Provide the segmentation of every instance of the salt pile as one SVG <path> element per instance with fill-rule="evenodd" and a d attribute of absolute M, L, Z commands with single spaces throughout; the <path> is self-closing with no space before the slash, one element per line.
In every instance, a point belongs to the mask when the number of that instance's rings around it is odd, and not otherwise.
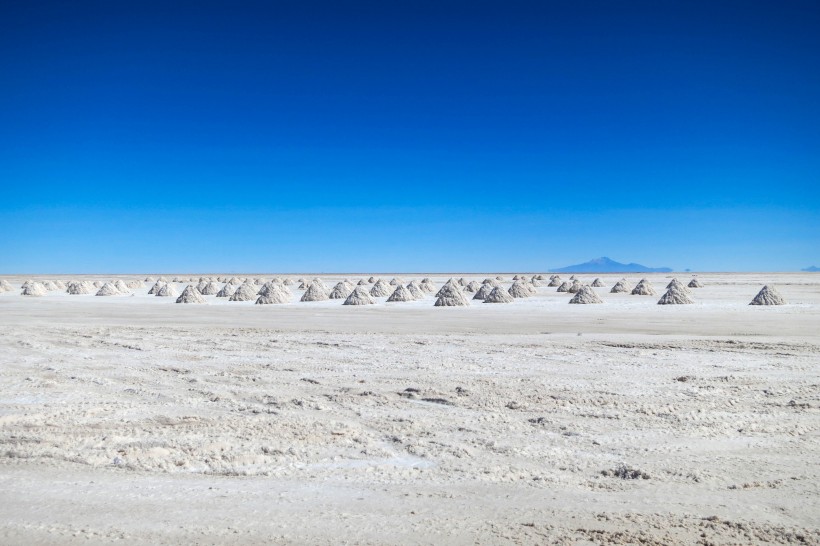
<path fill-rule="evenodd" d="M 475 281 L 470 281 L 463 289 L 467 292 L 473 293 L 477 291 L 480 287 L 479 283 Z"/>
<path fill-rule="evenodd" d="M 327 293 L 322 284 L 314 282 L 309 285 L 307 289 L 299 301 L 306 302 L 321 301 L 329 299 Z"/>
<path fill-rule="evenodd" d="M 500 286 L 500 284 L 497 280 L 490 278 L 485 278 L 482 282 L 482 284 L 486 285 L 488 284 L 494 287 Z"/>
<path fill-rule="evenodd" d="M 574 281 L 578 279 L 577 278 L 575 275 L 572 275 L 569 279 L 570 281 Z"/>
<path fill-rule="evenodd" d="M 388 297 L 387 302 L 403 302 L 414 301 L 415 299 L 411 293 L 403 285 L 399 284 L 396 288 L 394 292 Z"/>
<path fill-rule="evenodd" d="M 358 281 L 357 286 L 365 286 L 369 283 L 364 279 L 362 279 Z"/>
<path fill-rule="evenodd" d="M 656 293 L 650 282 L 646 279 L 642 279 L 633 289 L 631 292 L 632 295 L 656 295 Z"/>
<path fill-rule="evenodd" d="M 251 301 L 257 299 L 257 288 L 251 283 L 243 283 L 236 289 L 234 293 L 230 296 L 229 301 Z"/>
<path fill-rule="evenodd" d="M 408 283 L 406 287 L 413 297 L 417 300 L 424 298 L 424 292 L 419 284 L 414 280 Z"/>
<path fill-rule="evenodd" d="M 390 285 L 386 282 L 381 279 L 379 279 L 373 286 L 370 291 L 370 295 L 374 297 L 386 297 L 390 295 L 392 291 Z"/>
<path fill-rule="evenodd" d="M 697 278 L 693 278 L 688 284 L 689 289 L 690 288 L 699 288 L 703 287 L 703 285 Z"/>
<path fill-rule="evenodd" d="M 43 286 L 45 287 L 47 291 L 55 291 L 59 289 L 58 285 L 53 281 L 49 280 L 47 280 L 43 282 Z"/>
<path fill-rule="evenodd" d="M 618 293 L 629 292 L 630 290 L 627 284 L 625 278 L 617 282 L 610 291 L 612 293 Z"/>
<path fill-rule="evenodd" d="M 514 298 L 526 298 L 531 296 L 532 294 L 526 283 L 519 281 L 514 282 L 509 289 L 509 295 Z"/>
<path fill-rule="evenodd" d="M 605 286 L 601 279 L 600 278 L 596 278 L 592 283 L 591 286 L 594 287 L 603 287 Z"/>
<path fill-rule="evenodd" d="M 85 281 L 71 281 L 68 285 L 66 292 L 72 295 L 80 295 L 89 294 L 93 292 L 93 286 L 89 283 Z"/>
<path fill-rule="evenodd" d="M 557 288 L 557 292 L 568 292 L 568 291 L 571 286 L 570 282 L 565 281 L 560 284 L 561 285 Z"/>
<path fill-rule="evenodd" d="M 0 281 L 0 292 L 13 291 L 13 287 L 12 286 L 7 280 L 3 279 L 1 280 Z"/>
<path fill-rule="evenodd" d="M 156 293 L 166 284 L 159 281 L 156 281 L 155 283 L 148 292 L 149 295 L 156 295 Z"/>
<path fill-rule="evenodd" d="M 183 291 L 181 295 L 177 298 L 176 303 L 193 304 L 204 304 L 207 302 L 200 293 L 194 286 L 189 284 Z"/>
<path fill-rule="evenodd" d="M 92 284 L 94 288 L 100 288 L 102 287 L 104 283 L 101 281 L 94 281 Z"/>
<path fill-rule="evenodd" d="M 134 289 L 143 288 L 144 286 L 143 282 L 137 279 L 133 279 L 125 282 L 128 289 Z"/>
<path fill-rule="evenodd" d="M 345 282 L 338 282 L 334 287 L 329 296 L 330 299 L 345 299 L 352 293 L 353 289 Z"/>
<path fill-rule="evenodd" d="M 474 300 L 485 300 L 486 298 L 496 287 L 488 283 L 484 283 L 486 284 L 482 284 L 478 291 L 477 291 L 473 297 Z"/>
<path fill-rule="evenodd" d="M 368 305 L 375 304 L 375 302 L 365 288 L 358 286 L 351 293 L 343 303 L 343 305 Z"/>
<path fill-rule="evenodd" d="M 296 283 L 294 283 L 293 279 L 289 278 L 288 278 L 284 280 L 283 284 L 286 286 L 291 286 Z"/>
<path fill-rule="evenodd" d="M 114 282 L 115 289 L 116 288 L 120 293 L 125 294 L 130 292 L 130 291 L 128 287 L 123 280 L 119 279 Z"/>
<path fill-rule="evenodd" d="M 155 296 L 160 297 L 176 297 L 178 294 L 176 290 L 172 284 L 168 283 L 163 283 L 160 288 L 156 291 Z"/>
<path fill-rule="evenodd" d="M 470 304 L 462 292 L 457 282 L 447 282 L 437 294 L 437 299 L 434 305 L 437 307 L 446 306 L 467 306 Z"/>
<path fill-rule="evenodd" d="M 685 292 L 674 286 L 667 290 L 665 294 L 659 299 L 658 303 L 659 305 L 682 304 L 693 304 L 694 302 L 686 291 Z"/>
<path fill-rule="evenodd" d="M 395 278 L 395 277 L 388 283 L 392 286 L 395 286 L 402 285 L 405 283 L 404 279 L 400 278 Z"/>
<path fill-rule="evenodd" d="M 96 296 L 112 296 L 120 294 L 120 292 L 117 288 L 113 283 L 106 283 L 97 291 Z"/>
<path fill-rule="evenodd" d="M 22 290 L 21 295 L 28 296 L 46 296 L 47 292 L 46 288 L 42 284 L 38 282 L 27 282 Z"/>
<path fill-rule="evenodd" d="M 568 302 L 571 304 L 599 304 L 604 303 L 592 287 L 588 286 L 582 286 L 575 294 L 573 298 Z"/>
<path fill-rule="evenodd" d="M 369 276 L 368 283 L 370 284 L 374 284 L 376 281 L 375 277 L 371 276 L 370 278 Z"/>
<path fill-rule="evenodd" d="M 576 294 L 582 287 L 583 286 L 581 282 L 578 279 L 574 280 L 572 284 L 567 290 L 568 293 Z"/>
<path fill-rule="evenodd" d="M 436 292 L 435 297 L 439 297 L 443 292 L 445 288 L 452 287 L 457 287 L 460 292 L 460 287 L 455 279 L 451 278 L 443 285 L 443 287 Z"/>
<path fill-rule="evenodd" d="M 291 293 L 285 285 L 273 282 L 270 282 L 265 284 L 259 292 L 260 295 L 255 304 L 280 304 L 289 303 L 291 299 Z"/>
<path fill-rule="evenodd" d="M 679 291 L 687 294 L 691 294 L 688 288 L 682 283 L 676 279 L 674 279 L 667 285 L 667 289 L 675 289 Z"/>
<path fill-rule="evenodd" d="M 421 280 L 420 286 L 423 291 L 427 293 L 432 293 L 436 292 L 436 286 L 430 278 L 425 278 Z"/>
<path fill-rule="evenodd" d="M 216 297 L 226 297 L 230 298 L 234 294 L 238 287 L 235 285 L 227 283 L 217 292 Z"/>
<path fill-rule="evenodd" d="M 542 285 L 541 281 L 537 277 L 533 276 L 530 281 L 529 284 L 530 284 L 534 287 L 541 287 Z"/>
<path fill-rule="evenodd" d="M 500 286 L 498 287 L 492 287 L 489 293 L 484 299 L 484 303 L 511 303 L 515 298 L 506 290 Z M 516 282 L 512 285 L 515 286 Z"/>
<path fill-rule="evenodd" d="M 155 282 L 155 279 L 152 277 L 149 276 L 144 279 L 144 282 L 148 283 L 152 283 Z"/>
<path fill-rule="evenodd" d="M 216 295 L 221 289 L 218 283 L 213 281 L 208 281 L 202 288 L 197 290 L 203 295 Z"/>
<path fill-rule="evenodd" d="M 785 300 L 774 287 L 766 285 L 760 291 L 750 303 L 750 305 L 782 305 L 787 304 Z"/>

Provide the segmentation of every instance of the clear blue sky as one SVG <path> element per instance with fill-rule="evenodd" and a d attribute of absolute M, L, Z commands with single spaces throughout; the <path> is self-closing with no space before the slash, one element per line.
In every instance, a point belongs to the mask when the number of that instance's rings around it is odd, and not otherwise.
<path fill-rule="evenodd" d="M 487 2 L 105 2 L 1 2 L 0 20 L 0 272 L 243 271 L 393 271 L 546 270 L 604 255 L 620 261 L 701 270 L 794 270 L 820 262 L 820 3 L 815 1 Z"/>

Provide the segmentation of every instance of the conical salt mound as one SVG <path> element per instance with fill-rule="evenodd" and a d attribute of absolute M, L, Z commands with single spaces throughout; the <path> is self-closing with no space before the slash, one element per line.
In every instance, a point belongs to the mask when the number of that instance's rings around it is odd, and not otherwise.
<path fill-rule="evenodd" d="M 242 283 L 230 297 L 229 300 L 233 302 L 238 301 L 253 301 L 257 299 L 257 290 L 256 286 L 251 283 Z"/>
<path fill-rule="evenodd" d="M 439 307 L 444 306 L 468 306 L 469 302 L 465 297 L 463 293 L 460 289 L 457 282 L 455 282 L 445 284 L 439 291 L 435 306 Z"/>
<path fill-rule="evenodd" d="M 80 295 L 89 294 L 93 292 L 93 286 L 88 283 L 84 281 L 81 282 L 73 281 L 69 283 L 66 292 L 73 295 Z"/>
<path fill-rule="evenodd" d="M 45 296 L 48 292 L 42 284 L 38 282 L 29 282 L 22 290 L 21 294 L 25 296 Z"/>
<path fill-rule="evenodd" d="M 771 287 L 766 284 L 760 291 L 754 299 L 750 303 L 750 305 L 782 305 L 787 304 L 785 300 L 773 286 Z"/>
<path fill-rule="evenodd" d="M 404 279 L 395 277 L 388 283 L 392 286 L 404 285 Z"/>
<path fill-rule="evenodd" d="M 165 283 L 158 281 L 151 287 L 148 292 L 149 295 L 156 295 L 157 293 L 166 283 Z"/>
<path fill-rule="evenodd" d="M 424 298 L 424 292 L 419 284 L 414 280 L 406 285 L 407 290 L 410 292 L 414 299 L 419 300 Z"/>
<path fill-rule="evenodd" d="M 656 295 L 656 293 L 650 282 L 646 279 L 642 279 L 633 289 L 631 292 L 632 295 Z"/>
<path fill-rule="evenodd" d="M 203 280 L 198 282 L 196 286 L 195 285 L 196 290 L 202 293 L 202 290 L 204 290 L 208 283 L 207 281 Z"/>
<path fill-rule="evenodd" d="M 522 278 L 521 276 L 516 274 L 512 279 L 514 282 L 517 281 L 521 280 Z"/>
<path fill-rule="evenodd" d="M 98 288 L 97 289 L 102 287 L 104 283 L 101 281 L 94 281 L 92 284 L 94 288 Z"/>
<path fill-rule="evenodd" d="M 195 304 L 205 304 L 206 301 L 199 291 L 192 285 L 189 284 L 183 291 L 181 295 L 177 298 L 176 303 Z"/>
<path fill-rule="evenodd" d="M 217 297 L 226 297 L 230 298 L 234 294 L 238 287 L 230 283 L 226 283 L 216 294 Z"/>
<path fill-rule="evenodd" d="M 260 295 L 256 301 L 257 305 L 264 305 L 284 303 L 290 303 L 292 295 L 286 286 L 283 284 L 273 282 L 265 284 L 260 291 L 264 290 L 264 294 Z"/>
<path fill-rule="evenodd" d="M 479 283 L 475 281 L 471 281 L 464 287 L 464 291 L 471 293 L 473 293 L 477 291 L 480 287 Z"/>
<path fill-rule="evenodd" d="M 13 289 L 12 285 L 11 285 L 7 280 L 4 279 L 0 280 L 0 291 L 12 291 Z"/>
<path fill-rule="evenodd" d="M 302 296 L 300 301 L 305 302 L 321 301 L 329 299 L 326 291 L 321 284 L 313 281 Z"/>
<path fill-rule="evenodd" d="M 242 281 L 236 277 L 231 277 L 233 278 L 229 279 L 228 284 L 238 286 L 242 284 Z"/>
<path fill-rule="evenodd" d="M 306 280 L 300 282 L 297 288 L 301 290 L 305 290 L 307 289 L 309 285 L 307 281 Z"/>
<path fill-rule="evenodd" d="M 366 289 L 361 286 L 357 286 L 345 300 L 342 305 L 368 305 L 375 304 L 375 302 Z"/>
<path fill-rule="evenodd" d="M 675 289 L 679 291 L 687 294 L 691 294 L 690 290 L 682 283 L 676 279 L 673 279 L 666 288 L 669 289 Z"/>
<path fill-rule="evenodd" d="M 121 293 L 126 294 L 124 293 L 129 293 L 130 291 L 128 287 L 123 280 L 119 279 L 114 282 L 114 284 L 115 288 Z"/>
<path fill-rule="evenodd" d="M 530 284 L 534 287 L 541 287 L 543 284 L 540 280 L 534 276 L 530 279 L 529 284 Z"/>
<path fill-rule="evenodd" d="M 501 282 L 505 282 L 505 281 L 504 277 L 499 275 L 495 277 L 496 280 Z"/>
<path fill-rule="evenodd" d="M 369 276 L 368 283 L 370 284 L 374 284 L 376 281 L 375 277 L 371 276 L 370 278 Z"/>
<path fill-rule="evenodd" d="M 255 303 L 260 305 L 265 304 L 284 304 L 290 302 L 290 295 L 285 293 L 285 292 L 273 289 L 264 294 L 259 296 Z"/>
<path fill-rule="evenodd" d="M 605 286 L 603 282 L 602 282 L 600 278 L 596 278 L 591 285 L 593 287 L 603 287 Z"/>
<path fill-rule="evenodd" d="M 481 286 L 478 290 L 473 297 L 474 300 L 485 300 L 486 298 L 496 287 L 488 283 L 486 283 L 481 285 Z"/>
<path fill-rule="evenodd" d="M 486 285 L 488 284 L 492 286 L 492 287 L 496 287 L 500 285 L 499 281 L 496 280 L 491 278 L 485 278 L 482 282 L 482 284 Z"/>
<path fill-rule="evenodd" d="M 689 294 L 675 287 L 673 287 L 668 289 L 658 302 L 659 305 L 680 304 L 693 304 L 694 302 L 689 295 Z"/>
<path fill-rule="evenodd" d="M 562 281 L 559 276 L 554 276 L 547 285 L 549 287 L 557 287 L 561 285 Z"/>
<path fill-rule="evenodd" d="M 690 288 L 699 288 L 703 287 L 703 285 L 697 278 L 693 278 L 688 284 L 689 289 Z"/>
<path fill-rule="evenodd" d="M 570 282 L 564 281 L 558 286 L 557 291 L 558 292 L 568 292 L 568 291 L 571 286 Z"/>
<path fill-rule="evenodd" d="M 373 286 L 370 291 L 370 295 L 374 297 L 386 297 L 392 294 L 391 286 L 386 282 L 381 279 L 379 279 Z"/>
<path fill-rule="evenodd" d="M 569 279 L 570 281 L 574 281 L 578 279 L 577 278 L 575 275 L 572 275 Z"/>
<path fill-rule="evenodd" d="M 143 282 L 137 279 L 133 279 L 125 282 L 128 289 L 136 289 L 143 288 L 144 286 Z"/>
<path fill-rule="evenodd" d="M 618 293 L 629 292 L 630 290 L 625 280 L 619 280 L 613 287 L 610 291 L 612 293 Z"/>
<path fill-rule="evenodd" d="M 574 294 L 578 292 L 583 286 L 583 285 L 580 281 L 576 279 L 568 289 L 567 292 L 570 293 Z"/>
<path fill-rule="evenodd" d="M 369 283 L 364 279 L 362 279 L 358 281 L 357 286 L 365 286 Z"/>
<path fill-rule="evenodd" d="M 493 287 L 489 293 L 484 299 L 484 303 L 510 303 L 514 301 L 514 297 L 510 293 L 509 291 L 504 289 L 504 288 L 500 286 L 498 287 Z M 512 285 L 515 286 L 516 282 Z"/>
<path fill-rule="evenodd" d="M 403 302 L 414 301 L 415 299 L 407 288 L 400 284 L 396 288 L 394 292 L 388 297 L 387 302 Z"/>
<path fill-rule="evenodd" d="M 55 280 L 54 283 L 60 291 L 61 290 L 65 290 L 67 287 L 65 283 L 63 281 L 59 280 Z"/>
<path fill-rule="evenodd" d="M 45 287 L 47 291 L 54 291 L 59 289 L 58 285 L 54 282 L 50 280 L 48 280 L 43 282 L 43 286 Z"/>
<path fill-rule="evenodd" d="M 112 296 L 120 294 L 120 292 L 113 283 L 108 282 L 103 285 L 98 291 L 95 295 L 98 296 Z"/>
<path fill-rule="evenodd" d="M 345 299 L 351 294 L 353 290 L 347 283 L 343 282 L 338 282 L 334 287 L 329 296 L 330 299 Z"/>
<path fill-rule="evenodd" d="M 155 281 L 156 280 L 152 277 L 149 276 L 144 279 L 144 282 L 149 283 L 154 283 Z"/>
<path fill-rule="evenodd" d="M 283 284 L 286 286 L 291 286 L 296 283 L 294 281 L 294 280 L 290 278 L 288 278 L 284 280 Z"/>
<path fill-rule="evenodd" d="M 165 283 L 156 291 L 155 296 L 160 297 L 177 297 L 178 293 L 172 284 L 168 283 Z"/>
<path fill-rule="evenodd" d="M 575 294 L 573 298 L 568 302 L 571 304 L 599 304 L 604 303 L 592 287 L 588 286 L 582 286 Z"/>
<path fill-rule="evenodd" d="M 199 292 L 203 295 L 216 295 L 221 289 L 218 283 L 213 281 L 208 281 L 205 285 Z"/>
<path fill-rule="evenodd" d="M 520 281 L 515 281 L 511 286 L 508 291 L 510 296 L 514 298 L 526 298 L 532 295 L 526 284 Z"/>
<path fill-rule="evenodd" d="M 436 292 L 436 287 L 434 283 L 428 278 L 424 278 L 420 284 L 421 289 L 426 293 L 431 294 Z"/>

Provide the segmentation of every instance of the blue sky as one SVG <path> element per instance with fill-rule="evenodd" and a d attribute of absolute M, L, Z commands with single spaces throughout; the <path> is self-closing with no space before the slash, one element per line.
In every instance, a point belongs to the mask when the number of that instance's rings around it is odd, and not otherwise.
<path fill-rule="evenodd" d="M 620 261 L 701 270 L 795 270 L 820 261 L 820 7 L 816 2 L 258 2 L 99 3 L 4 2 L 0 8 L 0 254 L 0 272 L 231 271 L 417 271 L 546 270 L 604 255 Z"/>

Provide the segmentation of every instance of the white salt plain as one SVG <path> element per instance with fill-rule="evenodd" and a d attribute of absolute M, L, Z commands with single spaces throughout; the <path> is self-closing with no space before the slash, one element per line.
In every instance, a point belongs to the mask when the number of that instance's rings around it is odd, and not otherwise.
<path fill-rule="evenodd" d="M 502 304 L 471 303 L 469 307 L 435 308 L 433 294 L 418 301 L 343 307 L 342 299 L 303 303 L 294 284 L 292 304 L 258 305 L 204 295 L 207 305 L 185 304 L 147 294 L 152 282 L 128 295 L 101 297 L 52 291 L 41 297 L 21 296 L 19 286 L 27 279 L 129 280 L 147 275 L 5 277 L 16 289 L 0 295 L 0 542 L 6 544 L 86 543 L 171 544 L 185 543 L 302 544 L 646 543 L 820 543 L 820 278 L 815 274 L 698 274 L 704 288 L 691 289 L 694 305 L 656 305 L 672 274 L 626 275 L 631 287 L 645 275 L 659 292 L 655 297 L 608 293 L 622 275 L 578 275 L 585 283 L 601 277 L 601 305 L 568 305 L 572 295 L 542 285 L 533 297 Z M 787 305 L 763 307 L 747 305 L 764 284 L 776 286 Z M 400 274 L 407 282 L 430 275 L 440 288 L 450 275 Z M 341 275 L 294 275 L 320 278 L 332 288 Z M 479 282 L 492 274 L 457 274 Z M 371 274 L 349 276 L 353 284 Z"/>

